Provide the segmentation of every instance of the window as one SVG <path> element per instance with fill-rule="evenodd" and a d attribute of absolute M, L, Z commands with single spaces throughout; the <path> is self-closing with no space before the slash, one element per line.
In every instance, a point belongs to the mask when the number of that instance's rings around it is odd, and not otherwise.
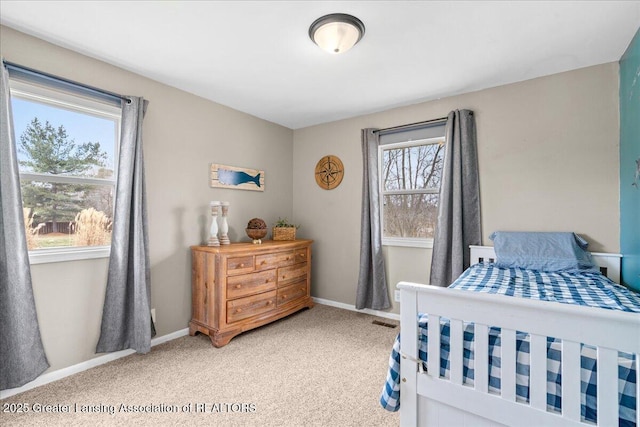
<path fill-rule="evenodd" d="M 379 166 L 382 232 L 384 245 L 427 247 L 432 247 L 435 228 L 437 221 L 439 196 L 445 148 L 443 135 L 438 137 L 379 145 Z"/>
<path fill-rule="evenodd" d="M 88 97 L 13 78 L 10 79 L 13 120 L 21 182 L 22 200 L 27 240 L 31 263 L 52 262 L 108 256 L 109 252 L 116 179 L 115 175 L 121 112 L 120 107 Z"/>

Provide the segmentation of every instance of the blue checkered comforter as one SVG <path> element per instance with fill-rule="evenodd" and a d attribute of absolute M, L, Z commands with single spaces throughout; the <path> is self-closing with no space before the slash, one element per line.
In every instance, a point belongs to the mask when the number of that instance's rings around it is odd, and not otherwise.
<path fill-rule="evenodd" d="M 450 287 L 459 289 L 573 304 L 640 313 L 640 295 L 635 293 L 597 273 L 550 273 L 512 268 L 500 268 L 490 263 L 481 263 L 472 266 L 461 275 Z M 619 370 L 620 426 L 635 426 L 635 411 L 637 406 L 635 370 L 638 365 L 633 355 L 619 352 Z M 596 398 L 596 348 L 586 345 L 581 346 L 582 416 L 585 420 L 595 422 L 597 418 Z M 550 337 L 547 340 L 547 406 L 550 411 L 561 411 L 561 341 Z M 397 411 L 400 406 L 400 338 L 399 334 L 390 355 L 388 375 L 380 399 L 381 404 L 386 410 Z M 516 391 L 518 401 L 529 402 L 529 334 L 517 332 Z M 489 331 L 489 392 L 500 394 L 500 329 L 492 327 Z M 473 385 L 474 376 L 473 323 L 464 323 L 463 376 L 465 384 Z M 441 377 L 449 378 L 449 320 L 441 317 Z M 426 362 L 428 358 L 427 315 L 421 314 L 418 319 L 419 325 L 419 359 Z"/>

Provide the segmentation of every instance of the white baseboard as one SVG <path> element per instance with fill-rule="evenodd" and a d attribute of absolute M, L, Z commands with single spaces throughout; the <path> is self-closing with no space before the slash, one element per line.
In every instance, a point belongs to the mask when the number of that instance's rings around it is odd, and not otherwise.
<path fill-rule="evenodd" d="M 325 305 L 357 312 L 395 320 L 400 320 L 400 316 L 399 314 L 380 311 L 376 310 L 366 309 L 359 310 L 353 305 L 343 303 L 325 299 L 314 297 L 311 298 L 315 303 Z"/>
<path fill-rule="evenodd" d="M 151 347 L 162 344 L 169 341 L 185 336 L 187 336 L 189 332 L 189 328 L 184 328 L 184 329 L 176 331 L 172 333 L 159 337 L 155 338 L 151 340 Z"/>
<path fill-rule="evenodd" d="M 66 377 L 92 368 L 118 359 L 135 353 L 135 351 L 130 349 L 111 353 L 101 356 L 64 368 L 43 374 L 34 380 L 20 387 L 0 391 L 0 399 L 4 399 L 12 396 L 32 389 L 58 380 Z M 186 328 L 151 340 L 152 347 L 172 340 L 187 335 L 190 329 Z"/>

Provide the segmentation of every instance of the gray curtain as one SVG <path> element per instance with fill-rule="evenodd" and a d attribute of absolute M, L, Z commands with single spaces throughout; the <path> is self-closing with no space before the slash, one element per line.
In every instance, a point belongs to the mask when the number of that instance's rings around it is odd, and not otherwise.
<path fill-rule="evenodd" d="M 0 390 L 19 387 L 33 380 L 49 367 L 42 343 L 35 306 L 25 232 L 20 184 L 7 69 L 3 64 L 1 68 L 0 111 Z"/>
<path fill-rule="evenodd" d="M 391 304 L 389 299 L 384 260 L 382 250 L 382 242 L 380 219 L 380 200 L 378 174 L 378 155 L 379 135 L 372 129 L 362 129 L 363 176 L 362 206 L 361 217 L 361 243 L 360 264 L 356 300 L 356 309 L 362 309 L 367 308 L 379 310 L 391 308 Z"/>
<path fill-rule="evenodd" d="M 469 245 L 479 245 L 481 241 L 480 206 L 475 120 L 472 110 L 456 110 L 449 113 L 445 131 L 446 147 L 439 203 L 439 209 L 433 248 L 430 279 L 430 284 L 437 286 L 448 286 L 469 266 L 470 260 Z"/>
<path fill-rule="evenodd" d="M 148 102 L 141 98 L 131 96 L 131 102 L 122 102 L 121 138 L 118 164 L 116 198 L 108 276 L 100 336 L 95 352 L 111 352 L 130 348 L 140 353 L 149 353 L 151 337 L 155 335 L 155 330 L 150 313 L 150 275 L 147 215 L 142 139 L 142 123 Z"/>

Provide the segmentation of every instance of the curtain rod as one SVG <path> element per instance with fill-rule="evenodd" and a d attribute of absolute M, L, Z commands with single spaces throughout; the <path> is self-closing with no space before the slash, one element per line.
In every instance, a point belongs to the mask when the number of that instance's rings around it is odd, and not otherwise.
<path fill-rule="evenodd" d="M 448 118 L 446 117 L 442 117 L 440 118 L 434 119 L 418 122 L 386 128 L 374 130 L 373 133 L 392 131 L 392 130 L 396 130 L 413 127 L 426 124 L 433 124 L 441 122 L 446 122 Z"/>
<path fill-rule="evenodd" d="M 132 103 L 130 98 L 116 93 L 101 89 L 58 76 L 37 70 L 24 66 L 4 60 L 3 63 L 8 69 L 13 69 L 24 72 L 63 82 L 63 83 L 75 86 L 113 98 L 123 100 L 128 103 Z"/>

